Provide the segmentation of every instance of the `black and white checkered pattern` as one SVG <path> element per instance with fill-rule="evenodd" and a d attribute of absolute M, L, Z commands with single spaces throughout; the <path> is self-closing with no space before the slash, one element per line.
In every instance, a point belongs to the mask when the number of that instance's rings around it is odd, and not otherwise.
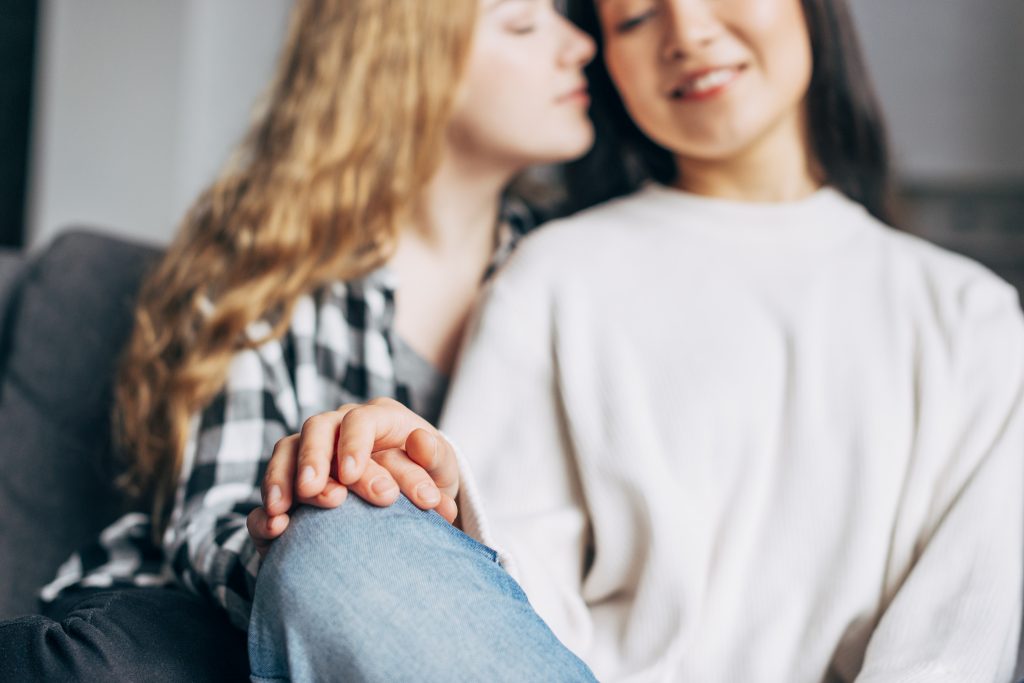
<path fill-rule="evenodd" d="M 193 417 L 171 519 L 160 549 L 151 543 L 150 516 L 137 512 L 129 513 L 104 530 L 94 543 L 71 556 L 40 594 L 45 602 L 74 587 L 162 586 L 177 582 L 223 607 L 237 627 L 246 628 L 260 559 L 246 529 L 246 515 L 261 503 L 260 484 L 275 443 L 282 437 L 298 432 L 306 418 L 344 404 L 386 395 L 409 405 L 409 392 L 394 371 L 394 283 L 391 273 L 385 267 L 358 280 L 334 283 L 298 300 L 289 329 L 283 338 L 235 354 L 223 389 L 202 412 Z M 487 277 L 508 257 L 520 237 L 532 227 L 533 220 L 526 208 L 517 202 L 506 202 L 497 247 Z M 265 338 L 270 326 L 261 320 L 247 330 L 252 339 Z"/>

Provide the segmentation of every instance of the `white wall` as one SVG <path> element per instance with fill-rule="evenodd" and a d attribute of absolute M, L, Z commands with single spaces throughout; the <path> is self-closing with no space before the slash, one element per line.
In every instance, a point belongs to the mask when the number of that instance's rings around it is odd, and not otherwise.
<path fill-rule="evenodd" d="M 848 0 L 859 25 L 862 45 L 889 121 L 896 160 L 904 178 L 921 181 L 1024 182 L 1024 0 Z"/>
<path fill-rule="evenodd" d="M 193 197 L 213 176 L 244 129 L 252 106 L 270 75 L 290 3 L 279 0 L 44 0 L 42 7 L 40 54 L 30 194 L 29 244 L 41 245 L 67 225 L 88 225 L 150 241 L 166 242 Z"/>
<path fill-rule="evenodd" d="M 268 85 L 283 35 L 291 3 L 286 0 L 172 0 L 187 5 L 185 39 L 181 49 L 184 64 L 181 95 L 183 104 L 179 121 L 177 179 L 174 203 L 182 212 L 214 175 L 244 131 L 252 113 L 253 106 Z"/>

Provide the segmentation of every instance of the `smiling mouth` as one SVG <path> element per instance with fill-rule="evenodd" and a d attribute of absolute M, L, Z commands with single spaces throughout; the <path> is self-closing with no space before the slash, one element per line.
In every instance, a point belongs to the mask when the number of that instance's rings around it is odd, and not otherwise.
<path fill-rule="evenodd" d="M 745 67 L 741 65 L 708 70 L 685 79 L 669 92 L 669 98 L 676 100 L 689 100 L 704 99 L 714 96 L 726 88 L 739 77 Z"/>

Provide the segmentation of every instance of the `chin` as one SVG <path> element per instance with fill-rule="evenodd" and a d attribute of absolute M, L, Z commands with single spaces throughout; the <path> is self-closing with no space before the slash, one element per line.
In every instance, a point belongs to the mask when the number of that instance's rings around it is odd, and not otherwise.
<path fill-rule="evenodd" d="M 581 131 L 566 131 L 561 134 L 553 133 L 542 148 L 538 148 L 533 156 L 535 164 L 543 164 L 562 163 L 572 161 L 581 157 L 589 151 L 594 141 L 594 134 L 591 128 Z"/>
<path fill-rule="evenodd" d="M 756 134 L 746 134 L 738 135 L 735 130 L 719 134 L 712 133 L 702 136 L 696 136 L 691 133 L 654 141 L 678 157 L 708 162 L 725 161 L 734 158 L 753 145 L 758 138 Z"/>
<path fill-rule="evenodd" d="M 585 127 L 566 134 L 562 139 L 564 145 L 566 149 L 567 160 L 577 158 L 587 153 L 593 145 L 595 140 L 595 133 L 593 127 L 588 123 Z"/>

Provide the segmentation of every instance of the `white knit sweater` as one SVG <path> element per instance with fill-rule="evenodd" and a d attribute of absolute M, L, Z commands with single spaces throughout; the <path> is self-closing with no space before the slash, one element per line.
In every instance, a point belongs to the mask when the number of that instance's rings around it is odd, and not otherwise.
<path fill-rule="evenodd" d="M 796 204 L 758 205 L 706 199 L 655 186 L 542 229 L 525 243 L 491 288 L 470 333 L 441 424 L 460 448 L 466 471 L 462 509 L 466 530 L 497 549 L 539 613 L 563 642 L 587 662 L 601 681 L 814 682 L 1008 681 L 1018 641 L 1024 548 L 1024 326 L 1015 291 L 979 265 L 875 222 L 863 209 L 828 188 Z"/>

